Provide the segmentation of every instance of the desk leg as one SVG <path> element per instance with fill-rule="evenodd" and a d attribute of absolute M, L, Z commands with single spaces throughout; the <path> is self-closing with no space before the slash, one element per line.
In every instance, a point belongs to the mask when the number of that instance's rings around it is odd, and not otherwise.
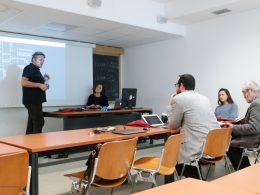
<path fill-rule="evenodd" d="M 39 189 L 38 172 L 38 153 L 30 153 L 30 165 L 32 168 L 31 175 L 30 192 L 31 195 L 38 195 L 39 193 Z"/>

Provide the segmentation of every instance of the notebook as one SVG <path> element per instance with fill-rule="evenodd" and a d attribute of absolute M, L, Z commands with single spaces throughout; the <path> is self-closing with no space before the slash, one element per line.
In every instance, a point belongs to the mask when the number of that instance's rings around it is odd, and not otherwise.
<path fill-rule="evenodd" d="M 142 130 L 134 129 L 129 129 L 125 130 L 116 130 L 111 132 L 115 134 L 127 135 L 141 133 L 147 132 L 147 130 L 144 130 L 140 129 Z"/>
<path fill-rule="evenodd" d="M 156 114 L 152 114 L 150 115 L 142 115 L 143 120 L 151 126 L 154 127 L 167 127 L 162 121 L 158 115 Z"/>

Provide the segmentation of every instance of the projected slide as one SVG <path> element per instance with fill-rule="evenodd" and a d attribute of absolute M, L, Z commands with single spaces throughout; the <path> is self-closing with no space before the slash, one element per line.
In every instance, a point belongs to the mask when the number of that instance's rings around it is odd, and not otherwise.
<path fill-rule="evenodd" d="M 41 69 L 41 73 L 50 75 L 50 79 L 49 83 L 50 87 L 46 94 L 47 94 L 47 101 L 58 100 L 62 100 L 66 99 L 66 65 L 65 58 L 66 44 L 64 43 L 53 42 L 28 39 L 14 38 L 10 37 L 0 36 L 0 88 L 1 92 L 0 99 L 0 107 L 9 107 L 18 106 L 22 104 L 22 88 L 20 82 L 21 77 L 23 68 L 31 62 L 31 58 L 33 53 L 37 51 L 42 51 L 46 56 L 44 64 Z"/>

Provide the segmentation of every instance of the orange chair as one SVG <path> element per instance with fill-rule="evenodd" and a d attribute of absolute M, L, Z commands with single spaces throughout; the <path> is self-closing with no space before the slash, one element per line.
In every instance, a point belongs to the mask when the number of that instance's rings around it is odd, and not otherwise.
<path fill-rule="evenodd" d="M 12 194 L 17 195 L 24 194 L 29 195 L 30 173 L 30 167 L 28 166 L 29 162 L 29 157 L 27 152 L 19 152 L 17 153 L 11 153 L 3 155 L 0 155 L 0 193 L 1 195 L 8 194 Z"/>
<path fill-rule="evenodd" d="M 72 182 L 71 193 L 76 192 L 80 194 L 87 194 L 86 188 L 89 185 L 108 188 L 112 188 L 110 193 L 113 194 L 114 187 L 118 186 L 125 182 L 128 176 L 130 169 L 132 165 L 135 153 L 136 148 L 137 138 L 132 139 L 109 142 L 103 144 L 100 149 L 98 156 L 95 160 L 95 164 L 91 181 L 86 180 L 84 177 L 84 171 L 64 175 L 71 178 Z"/>
<path fill-rule="evenodd" d="M 133 165 L 133 169 L 137 170 L 137 175 L 133 184 L 132 192 L 133 191 L 134 191 L 135 186 L 138 181 L 152 182 L 153 186 L 157 186 L 156 180 L 156 176 L 157 174 L 164 175 L 170 175 L 174 173 L 175 171 L 175 166 L 177 163 L 178 157 L 179 155 L 180 145 L 184 135 L 183 134 L 179 134 L 177 135 L 173 135 L 168 138 L 162 150 L 162 153 L 160 157 L 140 157 L 142 158 L 136 160 Z"/>
<path fill-rule="evenodd" d="M 207 135 L 203 148 L 202 153 L 192 161 L 189 163 L 184 164 L 180 177 L 182 177 L 185 167 L 187 164 L 194 165 L 197 169 L 201 180 L 202 178 L 201 173 L 199 167 L 199 161 L 210 164 L 210 166 L 207 173 L 206 178 L 207 179 L 211 166 L 217 162 L 222 161 L 220 160 L 224 159 L 227 161 L 225 162 L 229 162 L 229 160 L 226 154 L 228 150 L 230 144 L 231 138 L 232 129 L 228 128 L 223 128 L 219 129 L 214 129 L 210 131 Z M 230 168 L 229 163 L 227 163 L 228 166 L 229 172 L 231 172 Z"/>

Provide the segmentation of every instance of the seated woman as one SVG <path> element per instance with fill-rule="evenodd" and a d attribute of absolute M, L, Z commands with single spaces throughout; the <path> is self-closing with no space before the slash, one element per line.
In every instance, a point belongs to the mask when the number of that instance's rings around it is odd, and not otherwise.
<path fill-rule="evenodd" d="M 92 108 L 96 109 L 101 108 L 105 106 L 107 107 L 109 106 L 108 102 L 108 98 L 105 95 L 105 89 L 103 84 L 102 83 L 98 83 L 94 86 L 93 90 L 93 94 L 91 94 L 88 98 L 87 105 L 86 103 L 86 108 Z"/>
<path fill-rule="evenodd" d="M 218 102 L 219 106 L 217 106 L 215 110 L 215 114 L 218 120 L 227 119 L 234 120 L 238 115 L 238 107 L 234 102 L 228 90 L 229 89 L 221 88 L 218 93 Z"/>

